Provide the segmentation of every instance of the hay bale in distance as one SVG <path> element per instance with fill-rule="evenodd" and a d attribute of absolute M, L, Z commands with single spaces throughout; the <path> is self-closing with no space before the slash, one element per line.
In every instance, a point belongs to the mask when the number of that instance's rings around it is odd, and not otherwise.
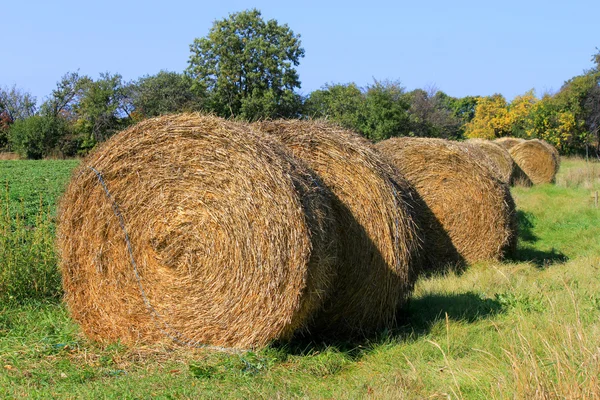
<path fill-rule="evenodd" d="M 478 147 L 482 152 L 484 157 L 488 160 L 492 170 L 498 177 L 501 181 L 507 184 L 510 184 L 514 173 L 515 164 L 507 150 L 497 143 L 488 140 L 478 139 L 471 139 L 466 142 L 467 145 Z"/>
<path fill-rule="evenodd" d="M 375 146 L 387 156 L 414 187 L 423 201 L 423 207 L 419 214 L 419 219 L 424 230 L 424 253 L 429 258 L 424 268 L 429 271 L 451 264 L 471 263 L 484 260 L 499 260 L 507 253 L 514 250 L 516 245 L 516 221 L 515 206 L 507 185 L 503 184 L 485 167 L 475 160 L 464 145 L 440 139 L 406 138 L 392 138 L 379 143 Z"/>
<path fill-rule="evenodd" d="M 285 144 L 288 149 L 315 171 L 334 195 L 334 213 L 339 229 L 340 250 L 338 258 L 338 277 L 335 287 L 322 312 L 316 319 L 314 329 L 343 334 L 366 333 L 394 325 L 397 308 L 403 304 L 412 290 L 414 279 L 413 271 L 418 263 L 419 237 L 410 206 L 410 194 L 406 183 L 388 163 L 373 149 L 371 144 L 359 135 L 322 121 L 272 121 L 253 124 L 256 129 L 276 137 Z"/>
<path fill-rule="evenodd" d="M 533 184 L 537 184 L 550 183 L 554 182 L 557 171 L 559 166 L 557 157 L 550 148 L 550 145 L 537 139 L 525 141 L 513 147 L 509 150 L 511 156 L 515 162 Z"/>
<path fill-rule="evenodd" d="M 495 139 L 494 142 L 498 144 L 507 150 L 516 145 L 525 141 L 525 139 L 510 137 L 500 137 L 502 138 Z"/>
<path fill-rule="evenodd" d="M 556 166 L 556 171 L 557 173 L 560 166 L 560 156 L 559 152 L 555 146 L 544 140 L 540 139 L 540 142 L 548 148 L 551 152 L 555 160 Z"/>
<path fill-rule="evenodd" d="M 71 314 L 88 336 L 96 340 L 149 343 L 168 340 L 167 335 L 189 344 L 206 344 L 238 348 L 260 347 L 275 339 L 288 339 L 321 305 L 333 278 L 333 258 L 336 229 L 332 223 L 329 195 L 315 176 L 274 140 L 256 135 L 246 127 L 217 118 L 193 114 L 152 118 L 117 134 L 86 159 L 73 177 L 61 202 L 58 230 L 65 299 Z M 100 172 L 122 214 L 140 277 L 136 278 L 119 221 L 96 175 L 86 166 L 92 166 Z"/>

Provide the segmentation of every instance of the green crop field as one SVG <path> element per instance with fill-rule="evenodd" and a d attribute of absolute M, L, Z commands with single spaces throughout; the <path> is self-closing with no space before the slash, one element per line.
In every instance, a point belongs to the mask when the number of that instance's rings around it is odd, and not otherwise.
<path fill-rule="evenodd" d="M 600 190 L 600 164 L 565 158 L 555 185 L 512 189 L 518 210 L 521 239 L 516 259 L 501 263 L 480 263 L 469 267 L 464 273 L 430 277 L 419 281 L 409 306 L 400 314 L 400 327 L 363 342 L 295 342 L 250 353 L 236 354 L 216 353 L 198 349 L 185 349 L 170 345 L 129 348 L 119 344 L 104 346 L 86 340 L 63 306 L 53 238 L 57 199 L 77 161 L 0 161 L 0 398 L 169 398 L 434 398 L 497 399 L 600 398 L 600 211 L 593 201 L 594 190 Z"/>

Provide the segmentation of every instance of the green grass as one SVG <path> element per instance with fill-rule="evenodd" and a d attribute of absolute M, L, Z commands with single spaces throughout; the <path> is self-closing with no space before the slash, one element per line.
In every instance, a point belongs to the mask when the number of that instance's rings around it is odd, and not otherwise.
<path fill-rule="evenodd" d="M 56 267 L 57 261 L 54 245 L 56 203 L 66 184 L 73 168 L 77 165 L 77 161 L 12 161 L 0 160 L 0 303 L 12 302 L 21 303 L 32 299 L 57 301 L 62 295 L 59 272 Z"/>
<path fill-rule="evenodd" d="M 410 304 L 400 317 L 401 327 L 361 343 L 318 343 L 296 342 L 281 346 L 275 345 L 255 353 L 227 354 L 177 348 L 173 346 L 130 348 L 117 344 L 102 346 L 85 340 L 61 303 L 40 295 L 34 301 L 0 302 L 0 398 L 40 397 L 45 398 L 296 398 L 502 398 L 600 398 L 600 353 L 597 342 L 600 335 L 600 229 L 600 210 L 593 206 L 592 192 L 600 188 L 600 164 L 587 164 L 581 160 L 564 160 L 556 185 L 513 189 L 522 234 L 515 260 L 503 263 L 477 263 L 463 273 L 429 277 L 419 281 Z M 0 164 L 0 180 L 9 179 L 11 202 L 20 203 L 12 210 L 18 210 L 22 198 L 34 228 L 40 214 L 39 199 L 42 195 L 42 215 L 50 221 L 57 196 L 75 163 L 10 161 Z M 20 174 L 6 173 L 5 166 L 12 165 Z M 44 182 L 48 182 L 49 194 L 44 192 Z"/>
<path fill-rule="evenodd" d="M 6 200 L 6 192 L 8 188 L 8 197 L 11 215 L 18 213 L 25 217 L 26 222 L 33 225 L 41 207 L 51 209 L 53 213 L 58 199 L 69 179 L 73 169 L 78 165 L 79 160 L 0 160 L 0 193 L 4 194 L 4 200 Z M 6 202 L 2 203 L 6 206 Z"/>

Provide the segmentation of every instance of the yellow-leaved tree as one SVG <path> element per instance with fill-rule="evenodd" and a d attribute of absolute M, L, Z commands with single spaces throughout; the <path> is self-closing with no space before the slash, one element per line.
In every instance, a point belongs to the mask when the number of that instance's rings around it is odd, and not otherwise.
<path fill-rule="evenodd" d="M 546 95 L 541 100 L 534 104 L 530 112 L 529 123 L 526 132 L 526 137 L 543 139 L 557 147 L 562 152 L 567 151 L 569 146 L 572 141 L 574 136 L 579 129 L 575 115 L 572 111 L 560 106 L 553 97 Z"/>
<path fill-rule="evenodd" d="M 510 125 L 510 136 L 519 137 L 523 137 L 527 135 L 527 132 L 530 126 L 530 120 L 532 111 L 539 101 L 540 100 L 535 97 L 533 89 L 524 94 L 515 97 L 509 106 L 508 119 L 507 123 Z"/>
<path fill-rule="evenodd" d="M 509 104 L 502 95 L 496 94 L 492 96 L 479 98 L 475 111 L 475 115 L 472 121 L 465 125 L 465 135 L 469 138 L 476 138 L 493 139 L 505 136 L 511 136 L 522 137 L 526 135 L 527 130 L 530 125 L 530 115 L 532 110 L 539 100 L 535 96 L 532 89 L 524 94 L 517 97 Z"/>
<path fill-rule="evenodd" d="M 494 94 L 493 96 L 481 97 L 477 99 L 477 104 L 475 110 L 475 115 L 473 119 L 465 125 L 465 136 L 469 138 L 475 138 L 492 139 L 510 134 L 510 122 L 508 104 L 505 98 L 500 94 Z"/>

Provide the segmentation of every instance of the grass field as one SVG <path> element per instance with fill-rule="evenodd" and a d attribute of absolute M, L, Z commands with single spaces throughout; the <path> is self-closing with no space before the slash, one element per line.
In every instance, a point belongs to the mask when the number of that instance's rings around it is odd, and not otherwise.
<path fill-rule="evenodd" d="M 58 277 L 51 247 L 56 200 L 76 162 L 66 161 L 0 161 L 0 210 L 0 234 L 14 237 L 0 242 L 0 290 L 17 286 L 12 297 L 0 294 L 0 398 L 171 398 L 434 398 L 497 399 L 600 398 L 600 348 L 600 210 L 594 206 L 593 191 L 600 189 L 600 165 L 576 159 L 565 159 L 555 185 L 512 189 L 518 207 L 521 236 L 516 260 L 500 263 L 479 263 L 460 275 L 435 276 L 419 281 L 409 306 L 402 312 L 399 329 L 361 343 L 318 343 L 296 342 L 286 345 L 275 345 L 255 353 L 229 354 L 177 348 L 173 346 L 130 348 L 117 344 L 102 347 L 85 339 L 60 302 L 60 287 L 18 289 L 34 280 L 28 274 Z M 7 282 L 19 278 L 19 284 Z"/>

